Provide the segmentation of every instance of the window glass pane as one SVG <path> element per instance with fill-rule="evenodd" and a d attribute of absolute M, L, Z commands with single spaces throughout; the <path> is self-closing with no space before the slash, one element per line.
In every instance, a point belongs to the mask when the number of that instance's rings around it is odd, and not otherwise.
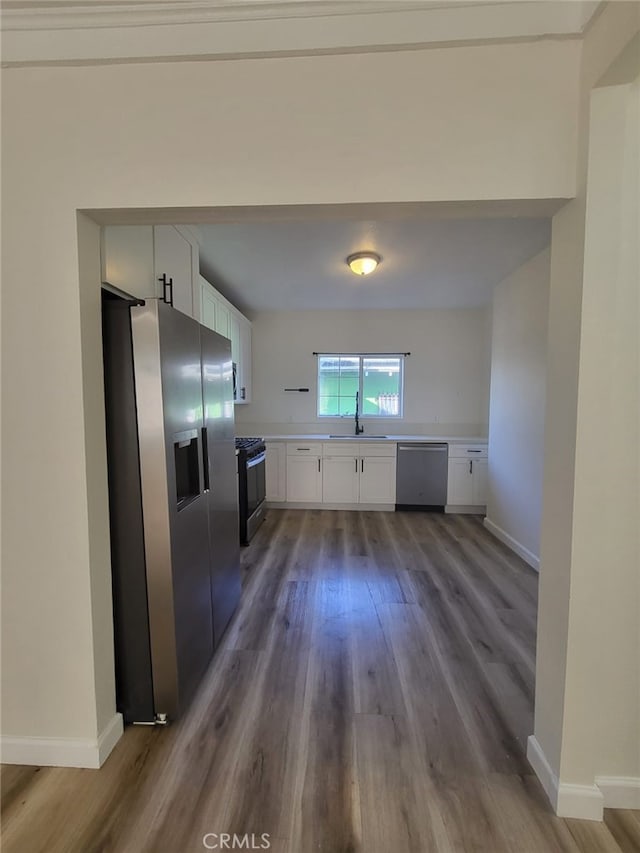
<path fill-rule="evenodd" d="M 355 396 L 359 386 L 360 358 L 347 356 L 320 356 L 318 360 L 318 416 L 347 416 L 355 414 Z"/>
<path fill-rule="evenodd" d="M 397 417 L 401 415 L 401 407 L 400 403 L 402 368 L 400 357 L 364 357 L 363 362 L 363 397 L 362 414 L 379 417 Z"/>
<path fill-rule="evenodd" d="M 355 413 L 355 401 L 356 393 L 360 392 L 359 415 L 367 417 L 402 417 L 403 359 L 397 356 L 319 355 L 318 360 L 318 417 L 353 417 Z"/>
<path fill-rule="evenodd" d="M 335 417 L 339 416 L 339 398 L 336 396 L 320 396 L 318 399 L 318 412 L 319 416 L 331 416 Z"/>

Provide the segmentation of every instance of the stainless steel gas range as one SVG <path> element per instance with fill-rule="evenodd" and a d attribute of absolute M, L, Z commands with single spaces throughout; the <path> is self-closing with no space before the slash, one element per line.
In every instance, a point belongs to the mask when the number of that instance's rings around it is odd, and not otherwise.
<path fill-rule="evenodd" d="M 265 516 L 264 504 L 266 495 L 265 469 L 266 461 L 266 447 L 263 439 L 255 437 L 236 438 L 236 448 L 238 452 L 239 517 L 240 533 L 240 540 L 242 544 L 248 544 Z"/>

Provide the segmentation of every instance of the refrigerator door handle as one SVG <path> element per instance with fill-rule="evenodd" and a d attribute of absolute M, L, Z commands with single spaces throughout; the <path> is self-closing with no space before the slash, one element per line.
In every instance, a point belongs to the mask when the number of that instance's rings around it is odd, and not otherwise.
<path fill-rule="evenodd" d="M 209 493 L 210 491 L 209 454 L 208 445 L 208 434 L 207 427 L 203 427 L 201 431 L 202 460 L 203 470 L 203 493 Z"/>

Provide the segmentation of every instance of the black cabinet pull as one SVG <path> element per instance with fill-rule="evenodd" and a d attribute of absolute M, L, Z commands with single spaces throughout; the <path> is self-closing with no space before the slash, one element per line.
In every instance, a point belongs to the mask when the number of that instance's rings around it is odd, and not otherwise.
<path fill-rule="evenodd" d="M 472 474 L 473 468 L 473 462 L 474 461 L 470 460 L 469 466 L 469 473 Z"/>
<path fill-rule="evenodd" d="M 318 470 L 319 474 L 321 470 L 321 461 L 319 457 L 318 459 Z"/>
<path fill-rule="evenodd" d="M 173 278 L 163 274 L 158 280 L 162 283 L 163 289 L 163 295 L 162 297 L 163 301 L 173 307 Z"/>

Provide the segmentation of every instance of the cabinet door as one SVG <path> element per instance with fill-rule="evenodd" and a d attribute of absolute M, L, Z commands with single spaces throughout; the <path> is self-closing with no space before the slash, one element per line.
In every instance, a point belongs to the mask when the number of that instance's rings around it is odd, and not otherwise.
<path fill-rule="evenodd" d="M 322 489 L 322 500 L 326 503 L 357 503 L 359 495 L 359 474 L 360 460 L 354 456 L 325 456 L 323 460 Z"/>
<path fill-rule="evenodd" d="M 229 337 L 231 341 L 231 358 L 236 367 L 236 390 L 235 403 L 244 403 L 245 401 L 242 397 L 243 381 L 244 371 L 242 361 L 242 351 L 240 345 L 240 322 L 236 313 L 230 310 L 229 315 Z"/>
<path fill-rule="evenodd" d="M 192 286 L 192 245 L 172 226 L 154 226 L 154 260 L 155 276 L 159 297 L 163 295 L 160 279 L 163 275 L 173 279 L 173 307 L 189 316 L 194 317 Z"/>
<path fill-rule="evenodd" d="M 251 322 L 241 315 L 238 318 L 240 330 L 240 364 L 242 368 L 238 390 L 241 403 L 251 403 Z"/>
<path fill-rule="evenodd" d="M 286 458 L 285 445 L 280 442 L 266 443 L 266 500 L 273 502 L 286 502 Z"/>
<path fill-rule="evenodd" d="M 205 281 L 201 279 L 200 286 L 201 323 L 214 331 L 216 330 L 216 313 L 217 301 L 209 284 Z"/>
<path fill-rule="evenodd" d="M 361 460 L 360 487 L 360 494 L 359 499 L 361 503 L 395 504 L 396 498 L 396 457 L 363 456 Z"/>
<path fill-rule="evenodd" d="M 321 463 L 320 457 L 312 456 L 296 456 L 288 455 L 286 463 L 286 493 L 288 502 L 322 502 L 322 486 Z"/>
<path fill-rule="evenodd" d="M 218 300 L 216 308 L 216 326 L 215 331 L 226 338 L 230 338 L 230 312 L 226 305 L 220 300 Z M 232 361 L 233 357 L 233 351 L 232 354 Z"/>
<path fill-rule="evenodd" d="M 153 249 L 153 226 L 105 226 L 102 230 L 101 256 L 102 272 L 102 280 L 123 291 L 133 297 L 150 298 L 157 296 L 157 290 L 154 272 Z"/>
<path fill-rule="evenodd" d="M 475 459 L 472 463 L 472 505 L 486 505 L 487 501 L 488 465 L 487 459 Z"/>
<path fill-rule="evenodd" d="M 473 499 L 471 461 L 464 458 L 449 459 L 448 468 L 448 482 L 447 505 L 472 505 Z"/>

